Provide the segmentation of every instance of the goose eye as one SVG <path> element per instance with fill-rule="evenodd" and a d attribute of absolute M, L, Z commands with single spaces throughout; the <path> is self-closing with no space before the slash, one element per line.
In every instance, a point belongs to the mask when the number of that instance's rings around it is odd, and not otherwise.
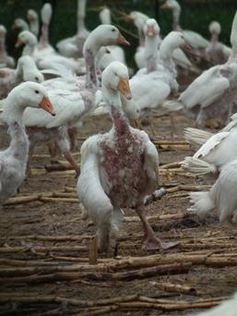
<path fill-rule="evenodd" d="M 34 93 L 39 94 L 39 91 L 37 90 L 34 91 L 36 92 Z"/>
<path fill-rule="evenodd" d="M 117 31 L 113 28 L 112 31 L 113 32 Z"/>
<path fill-rule="evenodd" d="M 39 81 L 39 78 L 38 77 L 35 77 L 35 79 L 36 81 Z M 38 92 L 36 92 L 37 94 Z M 37 90 L 38 91 L 38 90 Z"/>

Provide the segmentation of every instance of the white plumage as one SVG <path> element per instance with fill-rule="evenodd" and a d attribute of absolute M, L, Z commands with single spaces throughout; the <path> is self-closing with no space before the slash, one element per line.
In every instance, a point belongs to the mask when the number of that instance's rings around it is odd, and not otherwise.
<path fill-rule="evenodd" d="M 102 75 L 102 89 L 104 98 L 109 106 L 111 115 L 113 120 L 113 127 L 108 133 L 95 135 L 87 139 L 83 144 L 81 148 L 81 173 L 78 180 L 77 189 L 80 200 L 90 216 L 96 224 L 98 244 L 99 251 L 108 251 L 111 234 L 114 232 L 114 228 L 119 229 L 119 224 L 121 220 L 121 213 L 120 208 L 125 207 L 134 207 L 136 210 L 143 224 L 145 235 L 145 240 L 144 244 L 146 248 L 155 249 L 161 247 L 168 248 L 176 244 L 163 244 L 155 235 L 151 227 L 146 220 L 144 212 L 144 200 L 145 196 L 152 193 L 158 185 L 158 154 L 156 149 L 145 132 L 131 128 L 122 110 L 119 92 L 127 98 L 131 98 L 128 81 L 128 72 L 126 68 L 123 64 L 116 62 L 112 62 L 105 70 Z"/>
<path fill-rule="evenodd" d="M 3 114 L 3 119 L 9 126 L 9 131 L 11 138 L 10 146 L 4 151 L 0 151 L 0 204 L 4 203 L 7 198 L 15 194 L 18 188 L 24 179 L 25 178 L 26 166 L 28 158 L 29 145 L 28 138 L 25 132 L 24 126 L 22 123 L 22 119 L 23 113 L 26 107 L 41 107 L 52 113 L 53 109 L 48 97 L 47 91 L 39 84 L 31 82 L 27 82 L 19 85 L 12 90 L 4 101 Z"/>

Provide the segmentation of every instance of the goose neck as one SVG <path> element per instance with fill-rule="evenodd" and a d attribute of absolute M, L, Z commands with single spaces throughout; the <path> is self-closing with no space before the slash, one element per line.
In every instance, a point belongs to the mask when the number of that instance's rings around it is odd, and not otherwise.
<path fill-rule="evenodd" d="M 158 48 L 159 38 L 158 36 L 150 37 L 146 36 L 145 41 L 145 56 L 147 72 L 149 72 L 157 70 L 157 62 Z"/>

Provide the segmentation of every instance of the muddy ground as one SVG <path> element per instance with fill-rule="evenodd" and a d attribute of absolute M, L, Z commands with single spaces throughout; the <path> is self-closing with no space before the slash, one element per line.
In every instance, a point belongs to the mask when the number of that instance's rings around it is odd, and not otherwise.
<path fill-rule="evenodd" d="M 97 265 L 89 265 L 88 253 L 95 227 L 89 220 L 83 220 L 75 192 L 76 179 L 73 171 L 59 171 L 47 172 L 45 168 L 50 162 L 47 147 L 43 145 L 38 147 L 33 160 L 33 173 L 21 187 L 18 196 L 34 196 L 36 201 L 5 206 L 0 211 L 0 315 L 173 315 L 185 315 L 216 304 L 225 297 L 229 297 L 237 288 L 236 268 L 237 262 L 236 228 L 231 226 L 220 226 L 215 213 L 204 220 L 197 219 L 194 215 L 185 215 L 189 204 L 187 187 L 166 194 L 160 200 L 152 201 L 147 207 L 147 213 L 154 228 L 162 240 L 175 240 L 181 243 L 172 250 L 147 252 L 142 249 L 142 227 L 133 210 L 125 210 L 124 225 L 117 242 L 116 252 L 109 258 L 99 255 Z M 170 189 L 181 184 L 210 184 L 213 180 L 200 177 L 196 178 L 176 168 L 161 172 L 160 185 Z M 171 145 L 159 148 L 161 166 L 168 163 L 182 160 L 186 156 L 193 152 L 188 145 Z M 155 140 L 172 140 L 169 115 L 161 116 L 156 113 L 154 121 Z M 88 119 L 80 133 L 80 137 L 107 130 L 111 125 L 109 117 L 104 116 L 100 118 Z M 175 141 L 183 139 L 183 127 L 192 125 L 193 121 L 178 113 L 175 117 Z M 6 141 L 5 130 L 1 128 L 1 149 Z"/>

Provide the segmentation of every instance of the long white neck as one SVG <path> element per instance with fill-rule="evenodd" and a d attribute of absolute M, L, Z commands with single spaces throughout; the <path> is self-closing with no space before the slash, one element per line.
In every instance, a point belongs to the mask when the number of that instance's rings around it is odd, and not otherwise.
<path fill-rule="evenodd" d="M 30 30 L 37 38 L 39 34 L 39 22 L 38 17 L 37 19 L 31 20 L 30 23 Z"/>
<path fill-rule="evenodd" d="M 181 31 L 180 22 L 181 7 L 180 6 L 177 2 L 176 5 L 172 8 L 173 20 L 173 29 L 176 31 Z"/>
<path fill-rule="evenodd" d="M 33 56 L 34 51 L 37 44 L 37 41 L 28 41 L 25 45 L 22 52 L 22 56 L 27 56 L 25 55 Z"/>
<path fill-rule="evenodd" d="M 17 122 L 10 122 L 8 132 L 10 133 L 11 139 L 10 145 L 8 149 L 14 157 L 14 158 L 18 159 L 24 168 L 27 162 L 29 149 L 29 142 L 27 134 L 26 134 L 24 126 L 23 126 Z"/>
<path fill-rule="evenodd" d="M 23 125 L 22 119 L 25 108 L 26 105 L 25 105 L 24 101 L 21 96 L 16 96 L 14 92 L 15 91 L 11 91 L 8 96 L 6 100 L 4 101 L 3 112 L 3 119 L 9 124 L 16 122 L 20 125 Z"/>
<path fill-rule="evenodd" d="M 146 65 L 147 71 L 148 73 L 157 69 L 157 61 L 158 47 L 159 39 L 158 35 L 157 35 L 150 37 L 151 36 L 146 36 L 145 39 L 145 55 Z"/>
<path fill-rule="evenodd" d="M 128 119 L 124 113 L 122 107 L 122 105 L 120 95 L 118 92 L 111 89 L 107 89 L 106 87 L 102 86 L 102 90 L 103 96 L 106 102 L 109 107 L 111 118 L 112 116 L 113 123 L 113 127 L 115 130 L 116 135 L 119 136 L 129 133 L 129 127 L 130 127 Z"/>
<path fill-rule="evenodd" d="M 5 36 L 1 36 L 0 39 L 0 58 L 3 57 L 4 57 L 8 54 L 6 52 L 5 41 Z"/>
<path fill-rule="evenodd" d="M 39 46 L 42 48 L 48 47 L 47 46 L 49 42 L 49 25 L 47 24 L 42 24 L 41 30 L 41 34 L 39 42 Z"/>
<path fill-rule="evenodd" d="M 109 9 L 107 8 L 106 8 L 100 12 L 100 19 L 102 24 L 111 24 L 112 20 L 111 22 L 111 14 Z"/>
<path fill-rule="evenodd" d="M 177 47 L 177 45 L 174 45 L 167 37 L 167 39 L 165 38 L 162 42 L 160 46 L 160 57 L 163 62 L 169 62 L 173 61 L 173 56 L 172 58 L 173 52 Z"/>
<path fill-rule="evenodd" d="M 86 29 L 85 24 L 86 8 L 86 6 L 87 0 L 78 0 L 77 13 L 77 31 L 78 33 Z"/>

